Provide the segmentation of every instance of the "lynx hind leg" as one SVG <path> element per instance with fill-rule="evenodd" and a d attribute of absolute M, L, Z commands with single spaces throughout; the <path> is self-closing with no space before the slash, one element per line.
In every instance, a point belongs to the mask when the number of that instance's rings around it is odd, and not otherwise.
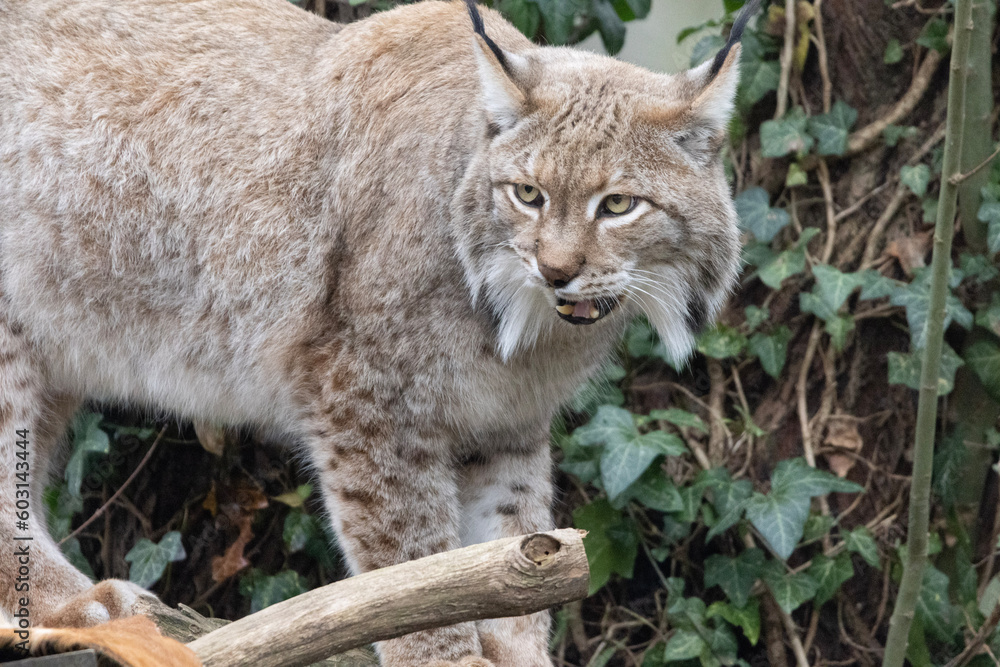
<path fill-rule="evenodd" d="M 142 590 L 128 582 L 110 581 L 96 585 L 69 563 L 47 531 L 42 494 L 50 459 L 77 403 L 64 396 L 55 396 L 46 387 L 44 373 L 18 326 L 9 322 L 0 312 L 0 606 L 20 621 L 39 626 L 86 626 L 129 615 Z"/>
<path fill-rule="evenodd" d="M 547 432 L 523 450 L 498 451 L 494 448 L 483 449 L 484 453 L 469 460 L 461 471 L 460 494 L 463 511 L 463 544 L 468 545 L 506 537 L 553 529 L 552 515 L 551 463 Z M 483 655 L 499 667 L 552 667 L 548 647 L 550 616 L 547 611 L 528 616 L 488 620 L 477 622 Z"/>

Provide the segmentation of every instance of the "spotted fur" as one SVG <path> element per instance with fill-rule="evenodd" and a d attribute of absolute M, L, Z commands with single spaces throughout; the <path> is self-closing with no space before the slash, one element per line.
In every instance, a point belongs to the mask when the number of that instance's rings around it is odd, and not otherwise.
<path fill-rule="evenodd" d="M 596 55 L 533 45 L 497 14 L 486 9 L 477 35 L 462 2 L 421 2 L 340 27 L 281 0 L 0 0 L 0 543 L 12 544 L 14 429 L 32 432 L 33 620 L 43 624 L 87 625 L 130 614 L 140 591 L 125 582 L 92 583 L 69 564 L 45 532 L 40 486 L 71 412 L 85 397 L 151 407 L 202 420 L 254 425 L 286 433 L 309 457 L 344 554 L 356 573 L 468 544 L 552 527 L 547 428 L 553 414 L 604 361 L 632 316 L 644 311 L 677 361 L 687 357 L 694 332 L 719 310 L 738 265 L 735 217 L 719 154 L 737 80 L 738 46 L 720 64 L 669 77 Z M 386 642 L 379 649 L 385 665 L 466 664 L 547 667 L 547 615 L 435 629 Z M 574 325 L 556 316 L 556 299 L 620 304 L 593 325 Z M 641 208 L 614 221 L 596 218 L 597 204 L 609 192 L 643 197 Z M 543 208 L 528 211 L 509 196 L 512 183 L 532 183 L 547 196 Z M 0 549 L 0 581 L 9 582 L 17 567 L 7 547 Z M 16 607 L 13 590 L 0 585 L 0 608 Z M 555 290 L 542 270 L 573 278 Z"/>

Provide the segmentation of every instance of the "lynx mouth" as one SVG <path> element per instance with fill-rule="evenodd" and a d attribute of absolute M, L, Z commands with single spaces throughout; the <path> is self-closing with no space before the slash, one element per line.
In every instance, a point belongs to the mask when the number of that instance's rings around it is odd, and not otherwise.
<path fill-rule="evenodd" d="M 592 324 L 603 318 L 618 306 L 619 299 L 615 297 L 603 298 L 573 302 L 558 298 L 556 308 L 558 315 L 564 320 L 576 325 L 587 324 Z"/>

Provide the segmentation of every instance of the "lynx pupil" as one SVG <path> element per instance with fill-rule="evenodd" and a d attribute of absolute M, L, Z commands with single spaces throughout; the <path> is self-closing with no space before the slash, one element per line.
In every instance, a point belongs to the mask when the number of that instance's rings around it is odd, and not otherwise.
<path fill-rule="evenodd" d="M 541 206 L 544 201 L 538 188 L 525 184 L 517 184 L 515 187 L 516 194 L 519 200 L 526 204 L 533 206 Z"/>
<path fill-rule="evenodd" d="M 630 211 L 633 207 L 635 202 L 635 198 L 630 196 L 618 194 L 613 194 L 604 199 L 602 207 L 602 213 L 609 215 L 621 215 Z"/>

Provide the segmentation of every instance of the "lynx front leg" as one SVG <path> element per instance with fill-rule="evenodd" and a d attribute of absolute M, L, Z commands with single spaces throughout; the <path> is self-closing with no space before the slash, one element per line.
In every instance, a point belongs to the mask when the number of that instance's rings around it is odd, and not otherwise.
<path fill-rule="evenodd" d="M 363 430 L 361 419 L 352 420 L 353 428 L 330 437 L 319 432 L 312 451 L 319 468 L 324 498 L 343 549 L 353 571 L 357 574 L 459 547 L 459 507 L 450 448 L 438 438 L 411 430 L 398 430 L 385 427 L 391 419 L 378 419 L 379 426 Z M 417 633 L 381 643 L 378 647 L 382 662 L 387 667 L 412 667 L 458 665 L 465 667 L 491 667 L 490 662 L 481 658 L 481 650 L 474 622 Z"/>
<path fill-rule="evenodd" d="M 523 449 L 506 450 L 486 445 L 478 455 L 469 458 L 461 471 L 460 494 L 463 509 L 462 528 L 463 546 L 510 536 L 553 529 L 552 513 L 551 462 L 547 431 Z M 499 667 L 551 667 L 548 651 L 550 617 L 547 611 L 529 616 L 480 621 L 478 625 L 483 654 Z"/>
<path fill-rule="evenodd" d="M 132 606 L 145 591 L 128 582 L 108 581 L 95 585 L 68 562 L 47 532 L 42 495 L 49 461 L 77 402 L 67 397 L 55 394 L 46 384 L 44 371 L 18 326 L 6 320 L 0 312 L 0 608 L 25 617 L 31 625 L 66 626 L 92 625 L 132 613 Z"/>

